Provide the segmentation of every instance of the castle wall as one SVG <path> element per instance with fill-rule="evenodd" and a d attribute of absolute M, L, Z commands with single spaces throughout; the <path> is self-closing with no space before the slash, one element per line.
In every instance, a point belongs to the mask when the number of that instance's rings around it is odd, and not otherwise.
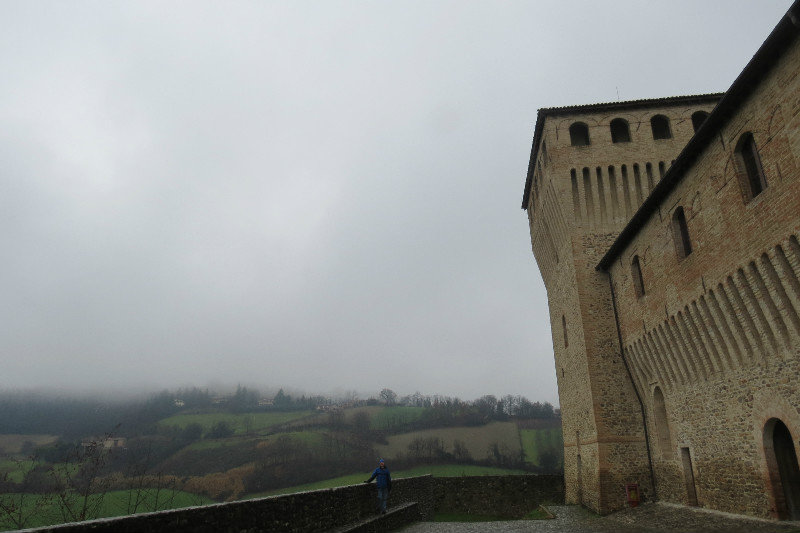
<path fill-rule="evenodd" d="M 565 494 L 567 503 L 582 503 L 603 514 L 625 505 L 625 483 L 639 483 L 646 498 L 652 493 L 641 411 L 621 358 L 607 276 L 595 271 L 595 266 L 625 224 L 693 133 L 691 114 L 699 110 L 710 111 L 714 104 L 713 97 L 701 102 L 649 105 L 642 109 L 572 112 L 562 115 L 555 112 L 545 120 L 534 171 L 528 210 L 533 250 L 547 288 L 565 447 Z M 672 138 L 654 141 L 649 119 L 661 113 L 670 119 Z M 623 118 L 630 126 L 631 142 L 612 143 L 609 125 L 614 118 Z M 587 146 L 572 146 L 568 128 L 575 122 L 588 124 L 591 143 Z"/>
<path fill-rule="evenodd" d="M 697 505 L 763 517 L 778 516 L 781 492 L 770 469 L 764 430 L 770 420 L 780 419 L 792 434 L 796 453 L 800 456 L 800 386 L 800 205 L 800 45 L 796 42 L 721 130 L 716 142 L 710 144 L 610 268 L 617 300 L 624 349 L 639 390 L 643 391 L 659 499 L 692 504 L 692 476 Z M 756 196 L 748 199 L 744 167 L 736 153 L 737 143 L 746 130 L 752 132 L 768 187 Z M 683 207 L 693 252 L 681 260 L 677 252 L 672 217 L 678 207 Z M 637 298 L 631 267 L 635 255 L 639 257 L 645 294 Z"/>

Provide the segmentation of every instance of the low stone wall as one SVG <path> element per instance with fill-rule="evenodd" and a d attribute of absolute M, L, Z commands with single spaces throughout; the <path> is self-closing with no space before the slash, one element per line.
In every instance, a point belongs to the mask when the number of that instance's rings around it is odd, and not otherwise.
<path fill-rule="evenodd" d="M 434 489 L 437 511 L 453 512 L 513 518 L 520 517 L 533 510 L 543 503 L 551 503 L 564 504 L 564 490 L 563 475 L 513 475 L 511 476 L 487 476 L 438 478 L 434 478 Z"/>
<path fill-rule="evenodd" d="M 320 532 L 341 527 L 358 521 L 375 514 L 377 504 L 375 483 L 372 483 L 256 499 L 180 509 L 47 527 L 28 531 L 62 533 L 158 533 L 191 532 L 196 533 Z M 432 520 L 434 511 L 433 478 L 429 475 L 418 477 L 393 480 L 390 505 L 396 505 L 407 502 L 418 502 L 419 520 Z"/>
<path fill-rule="evenodd" d="M 54 526 L 25 531 L 41 533 L 156 533 L 193 532 L 201 533 L 322 532 L 351 524 L 375 514 L 376 504 L 376 489 L 373 483 L 241 501 Z M 543 476 L 535 475 L 438 478 L 427 475 L 393 480 L 389 503 L 391 507 L 407 502 L 418 502 L 418 521 L 431 521 L 437 510 L 512 517 L 521 516 L 544 502 L 563 502 L 563 480 L 561 476 Z"/>

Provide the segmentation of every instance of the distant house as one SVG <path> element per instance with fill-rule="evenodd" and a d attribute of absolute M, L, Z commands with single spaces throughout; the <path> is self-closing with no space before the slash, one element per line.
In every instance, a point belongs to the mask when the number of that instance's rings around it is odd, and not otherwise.
<path fill-rule="evenodd" d="M 89 437 L 81 441 L 81 446 L 85 448 L 94 447 L 98 446 L 107 449 L 125 448 L 126 444 L 126 437 Z"/>

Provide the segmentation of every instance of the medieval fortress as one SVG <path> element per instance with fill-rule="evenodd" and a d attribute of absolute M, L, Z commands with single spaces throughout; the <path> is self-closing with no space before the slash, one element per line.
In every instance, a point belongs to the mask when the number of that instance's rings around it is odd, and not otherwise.
<path fill-rule="evenodd" d="M 566 499 L 605 513 L 625 506 L 627 484 L 638 483 L 642 497 L 764 517 L 800 519 L 800 235 L 800 0 L 793 5 L 726 93 L 539 109 L 522 205 L 528 213 L 533 251 L 547 289 L 564 436 Z"/>

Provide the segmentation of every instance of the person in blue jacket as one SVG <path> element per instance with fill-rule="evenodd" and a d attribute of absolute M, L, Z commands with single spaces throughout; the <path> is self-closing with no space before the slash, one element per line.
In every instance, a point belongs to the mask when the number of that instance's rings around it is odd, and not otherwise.
<path fill-rule="evenodd" d="M 389 470 L 386 468 L 384 460 L 380 458 L 379 467 L 374 470 L 371 477 L 363 483 L 370 483 L 374 478 L 376 480 L 378 503 L 378 511 L 382 514 L 386 514 L 388 496 L 391 489 L 391 476 Z"/>

